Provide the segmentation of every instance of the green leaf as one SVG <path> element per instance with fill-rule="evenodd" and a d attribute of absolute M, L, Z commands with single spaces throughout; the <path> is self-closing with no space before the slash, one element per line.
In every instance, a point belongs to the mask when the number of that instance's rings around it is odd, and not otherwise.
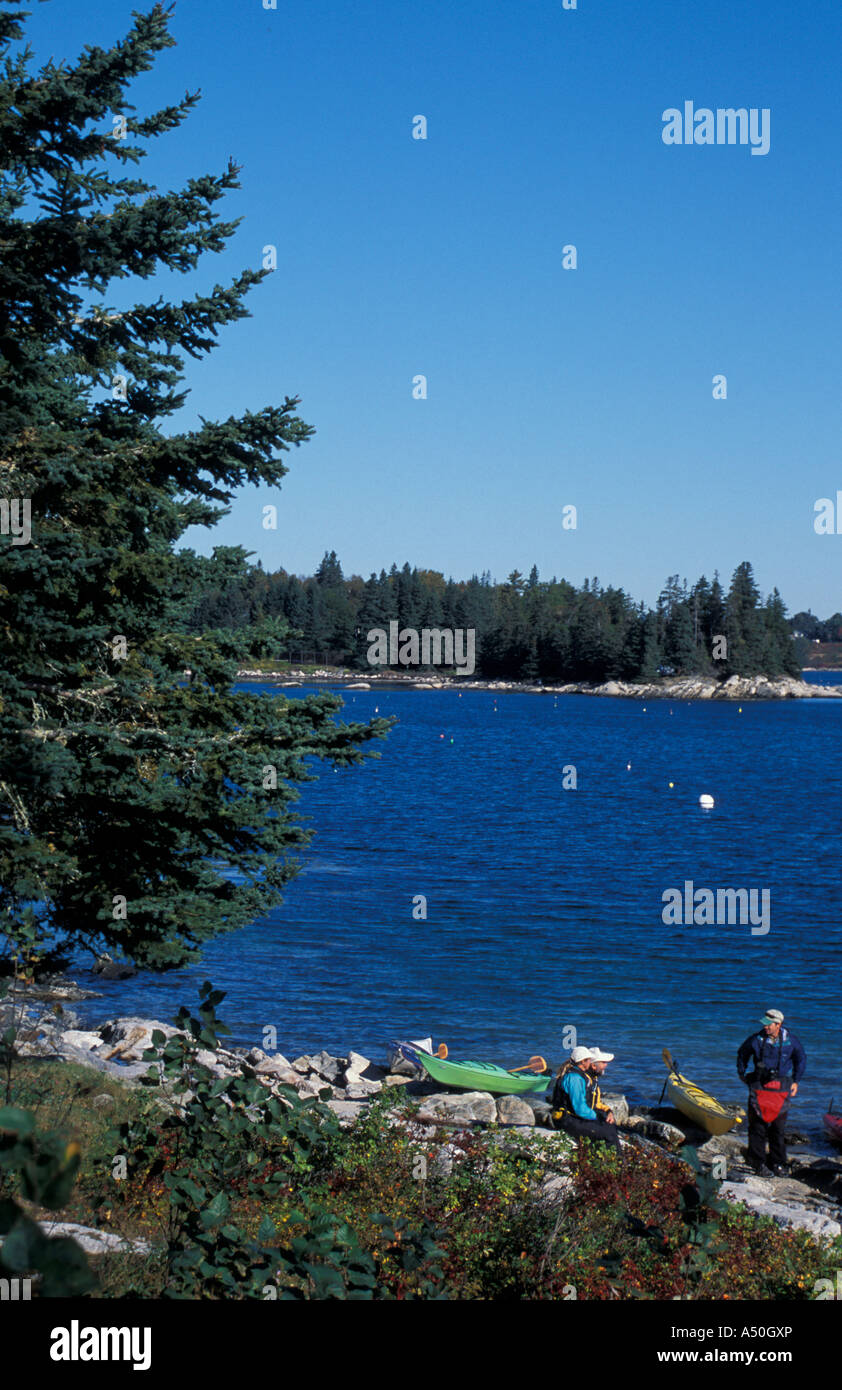
<path fill-rule="evenodd" d="M 0 1108 L 0 1131 L 6 1131 L 17 1135 L 21 1137 L 29 1135 L 35 1130 L 35 1117 L 29 1112 L 14 1106 L 8 1105 Z"/>

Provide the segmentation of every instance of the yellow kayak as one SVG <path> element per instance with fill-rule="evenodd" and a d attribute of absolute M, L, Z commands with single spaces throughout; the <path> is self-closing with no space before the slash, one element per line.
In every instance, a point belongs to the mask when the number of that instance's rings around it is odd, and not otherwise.
<path fill-rule="evenodd" d="M 711 1095 L 679 1073 L 667 1048 L 662 1054 L 670 1073 L 666 1085 L 666 1093 L 671 1104 L 695 1124 L 714 1136 L 726 1133 L 742 1120 L 744 1112 L 735 1114 L 728 1110 Z"/>

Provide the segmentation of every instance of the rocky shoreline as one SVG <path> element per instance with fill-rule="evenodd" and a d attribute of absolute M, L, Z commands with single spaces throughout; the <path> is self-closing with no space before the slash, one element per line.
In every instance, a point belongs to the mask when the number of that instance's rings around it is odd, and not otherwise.
<path fill-rule="evenodd" d="M 239 1074 L 244 1067 L 271 1091 L 292 1086 L 301 1098 L 322 1098 L 344 1126 L 353 1123 L 373 1097 L 391 1089 L 409 1096 L 420 1108 L 410 1116 L 397 1111 L 389 1122 L 407 1125 L 416 1133 L 502 1126 L 527 1147 L 537 1141 L 536 1164 L 544 1166 L 543 1191 L 562 1201 L 572 1182 L 565 1174 L 566 1137 L 550 1128 L 548 1103 L 537 1094 L 505 1096 L 442 1089 L 398 1054 L 388 1052 L 379 1063 L 351 1050 L 344 1057 L 323 1051 L 289 1060 L 279 1052 L 268 1053 L 259 1048 L 219 1048 L 216 1052 L 200 1051 L 195 1060 L 218 1078 Z M 706 1167 L 716 1163 L 724 1197 L 782 1225 L 806 1231 L 818 1239 L 842 1235 L 842 1163 L 810 1149 L 800 1134 L 788 1134 L 788 1140 L 799 1148 L 786 1177 L 760 1177 L 746 1164 L 742 1136 L 734 1132 L 714 1138 L 692 1126 L 680 1113 L 667 1107 L 630 1106 L 623 1095 L 604 1096 L 614 1110 L 623 1145 L 656 1147 L 674 1153 L 685 1144 L 693 1144 Z M 135 1016 L 114 1018 L 85 1031 L 65 1003 L 96 995 L 64 980 L 27 990 L 16 1002 L 0 1001 L 0 1033 L 13 1022 L 17 1033 L 16 1049 L 18 1056 L 70 1062 L 94 1069 L 133 1087 L 150 1068 L 142 1058 L 156 1029 L 169 1038 L 177 1031 L 171 1024 Z M 445 1175 L 462 1156 L 458 1146 L 442 1143 L 435 1162 Z M 94 1253 L 103 1249 L 103 1232 L 80 1230 L 76 1237 Z M 104 1093 L 91 1101 L 98 1108 L 114 1106 L 112 1097 Z M 547 1145 L 557 1150 L 548 1165 Z"/>
<path fill-rule="evenodd" d="M 294 688 L 309 684 L 342 685 L 346 690 L 363 691 L 381 687 L 421 690 L 479 690 L 547 695 L 582 695 L 651 700 L 699 700 L 736 701 L 817 698 L 842 698 L 842 685 L 814 685 L 794 677 L 732 676 L 724 681 L 709 677 L 692 676 L 662 679 L 646 683 L 612 680 L 597 684 L 586 682 L 552 684 L 531 684 L 513 681 L 499 681 L 437 676 L 433 673 L 418 676 L 402 675 L 395 671 L 362 673 L 332 671 L 326 668 L 308 672 L 292 670 L 269 672 L 245 669 L 237 673 L 237 680 L 273 683 L 281 688 Z"/>

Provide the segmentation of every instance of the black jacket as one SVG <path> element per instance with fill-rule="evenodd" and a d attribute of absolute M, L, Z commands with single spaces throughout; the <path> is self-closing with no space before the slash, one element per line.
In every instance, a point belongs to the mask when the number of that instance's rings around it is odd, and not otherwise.
<path fill-rule="evenodd" d="M 755 1088 L 771 1079 L 789 1080 L 799 1082 L 806 1070 L 806 1054 L 800 1041 L 790 1030 L 782 1026 L 777 1038 L 771 1038 L 762 1030 L 749 1036 L 741 1045 L 737 1054 L 737 1068 L 740 1078 Z"/>

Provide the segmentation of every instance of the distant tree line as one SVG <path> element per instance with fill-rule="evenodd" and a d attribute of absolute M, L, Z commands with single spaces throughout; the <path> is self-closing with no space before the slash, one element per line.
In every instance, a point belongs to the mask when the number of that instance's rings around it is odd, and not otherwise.
<path fill-rule="evenodd" d="M 364 670 L 371 629 L 385 629 L 395 619 L 402 628 L 472 628 L 476 631 L 478 672 L 484 676 L 533 681 L 651 680 L 660 674 L 751 675 L 799 674 L 800 662 L 784 604 L 777 589 L 763 600 L 748 561 L 737 566 L 726 593 L 718 577 L 701 577 L 691 588 L 675 574 L 668 578 L 654 610 L 634 601 L 622 588 L 603 587 L 596 577 L 578 587 L 563 579 L 542 580 L 535 565 L 526 577 L 515 569 L 503 583 L 495 583 L 487 572 L 460 582 L 435 571 L 395 565 L 367 578 L 345 577 L 335 551 L 326 552 L 314 575 L 302 578 L 280 569 L 271 573 L 248 563 L 248 553 L 238 546 L 216 549 L 210 571 L 219 576 L 216 586 L 206 591 L 189 618 L 189 630 L 260 628 L 278 639 L 275 649 L 266 652 L 282 660 L 342 663 Z"/>
<path fill-rule="evenodd" d="M 808 642 L 831 643 L 842 642 L 842 613 L 837 612 L 827 619 L 823 620 L 819 619 L 809 611 L 796 613 L 790 622 L 794 635 L 805 638 Z"/>

